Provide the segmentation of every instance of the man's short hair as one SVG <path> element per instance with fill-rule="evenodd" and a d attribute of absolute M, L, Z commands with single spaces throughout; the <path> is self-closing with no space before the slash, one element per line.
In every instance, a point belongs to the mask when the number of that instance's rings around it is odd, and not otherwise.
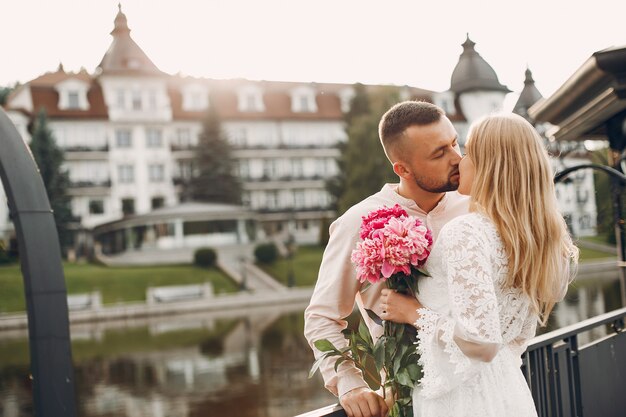
<path fill-rule="evenodd" d="M 423 101 L 404 101 L 393 106 L 383 115 L 379 124 L 379 136 L 386 155 L 391 162 L 394 162 L 396 152 L 393 151 L 407 128 L 414 125 L 423 126 L 432 124 L 440 120 L 446 114 L 441 108 L 431 103 Z"/>

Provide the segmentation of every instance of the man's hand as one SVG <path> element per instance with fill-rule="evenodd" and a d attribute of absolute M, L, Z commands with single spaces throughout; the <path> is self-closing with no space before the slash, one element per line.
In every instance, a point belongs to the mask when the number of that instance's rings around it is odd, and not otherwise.
<path fill-rule="evenodd" d="M 340 398 L 340 403 L 349 417 L 386 417 L 389 411 L 388 407 L 383 398 L 370 389 L 365 387 L 360 387 L 346 393 Z"/>

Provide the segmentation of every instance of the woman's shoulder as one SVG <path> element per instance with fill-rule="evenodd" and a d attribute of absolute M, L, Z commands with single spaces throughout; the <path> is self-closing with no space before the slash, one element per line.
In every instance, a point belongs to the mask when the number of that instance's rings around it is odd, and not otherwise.
<path fill-rule="evenodd" d="M 448 222 L 442 229 L 438 239 L 455 240 L 464 240 L 468 239 L 473 240 L 489 240 L 494 236 L 494 232 L 497 236 L 497 230 L 493 221 L 483 214 L 478 212 L 470 212 L 456 217 Z"/>

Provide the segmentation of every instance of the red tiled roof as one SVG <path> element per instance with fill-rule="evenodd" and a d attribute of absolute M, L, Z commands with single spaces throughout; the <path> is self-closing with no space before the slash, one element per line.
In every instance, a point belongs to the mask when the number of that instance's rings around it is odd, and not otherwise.
<path fill-rule="evenodd" d="M 33 105 L 33 114 L 36 114 L 41 108 L 45 108 L 48 117 L 57 118 L 88 119 L 107 119 L 108 115 L 101 87 L 97 82 L 92 81 L 91 86 L 87 94 L 87 99 L 89 103 L 89 110 L 69 109 L 59 109 L 58 105 L 59 101 L 59 94 L 52 86 L 41 86 L 31 85 L 30 89 Z"/>

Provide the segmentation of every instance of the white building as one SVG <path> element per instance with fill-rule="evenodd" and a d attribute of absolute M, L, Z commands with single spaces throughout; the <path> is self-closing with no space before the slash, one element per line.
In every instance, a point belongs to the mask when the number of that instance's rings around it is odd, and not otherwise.
<path fill-rule="evenodd" d="M 325 188 L 325 181 L 337 174 L 338 143 L 346 140 L 343 118 L 354 92 L 350 84 L 335 84 L 201 79 L 164 74 L 131 38 L 126 17 L 119 8 L 112 33 L 113 40 L 94 74 L 65 72 L 61 65 L 56 72 L 47 73 L 21 86 L 8 100 L 6 111 L 24 138 L 29 141 L 28 126 L 41 108 L 45 108 L 51 128 L 58 143 L 65 150 L 66 164 L 71 180 L 72 211 L 80 220 L 80 228 L 87 230 L 116 221 L 133 214 L 142 215 L 164 206 L 174 206 L 180 202 L 181 184 L 191 176 L 193 152 L 208 107 L 214 106 L 220 115 L 222 126 L 233 146 L 239 176 L 243 182 L 243 199 L 248 208 L 257 213 L 262 236 L 292 233 L 299 243 L 318 241 L 320 224 L 334 217 L 331 197 Z M 463 142 L 470 122 L 485 113 L 501 109 L 504 97 L 510 90 L 499 83 L 495 72 L 474 49 L 474 43 L 468 38 L 453 74 L 450 90 L 440 93 L 409 87 L 400 88 L 402 99 L 425 99 L 441 106 L 449 115 Z M 12 229 L 7 212 L 4 193 L 0 193 L 0 232 L 6 240 Z"/>

